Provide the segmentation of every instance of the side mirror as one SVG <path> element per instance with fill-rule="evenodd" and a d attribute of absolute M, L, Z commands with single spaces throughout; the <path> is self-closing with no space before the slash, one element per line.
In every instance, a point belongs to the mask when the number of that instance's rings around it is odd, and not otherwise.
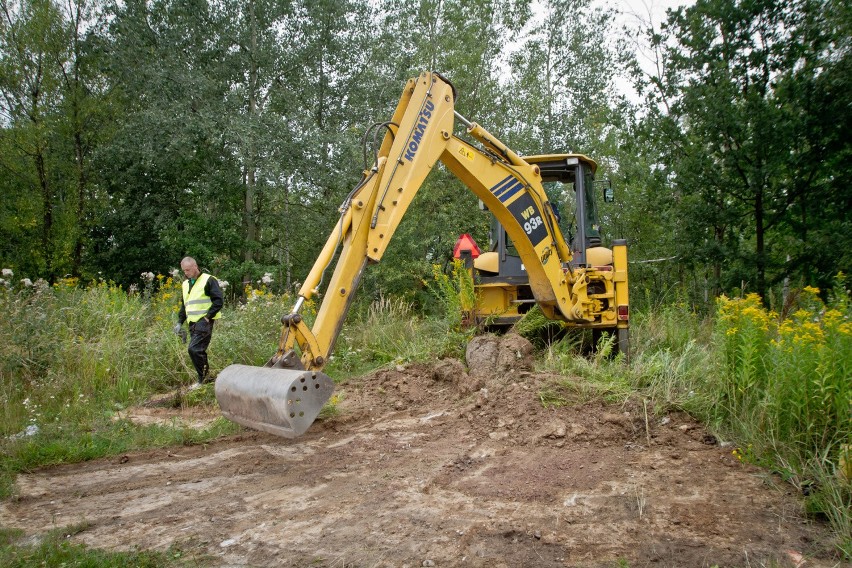
<path fill-rule="evenodd" d="M 592 183 L 596 184 L 600 184 L 604 186 L 603 192 L 604 202 L 609 203 L 614 202 L 614 191 L 612 187 L 611 179 L 604 179 L 602 180 L 596 180 Z"/>

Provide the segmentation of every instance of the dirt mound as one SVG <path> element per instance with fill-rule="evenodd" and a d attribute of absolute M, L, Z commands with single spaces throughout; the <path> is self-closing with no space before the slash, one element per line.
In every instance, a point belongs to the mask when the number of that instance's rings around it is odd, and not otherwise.
<path fill-rule="evenodd" d="M 598 403 L 543 407 L 540 392 L 554 390 L 557 377 L 532 372 L 524 343 L 512 337 L 479 339 L 468 351 L 467 362 L 448 360 L 385 369 L 342 385 L 339 415 L 316 423 L 305 436 L 292 441 L 250 431 L 214 444 L 134 454 L 117 459 L 53 468 L 18 477 L 18 497 L 0 505 L 0 524 L 21 528 L 30 534 L 86 520 L 87 529 L 73 538 L 93 546 L 108 548 L 180 549 L 206 566 L 414 567 L 419 566 L 545 567 L 554 566 L 611 567 L 621 559 L 633 566 L 830 566 L 825 527 L 804 521 L 794 492 L 764 472 L 739 462 L 687 415 L 648 416 L 642 403 L 611 407 Z"/>
<path fill-rule="evenodd" d="M 474 337 L 467 346 L 465 356 L 471 375 L 492 378 L 506 377 L 516 372 L 530 370 L 534 367 L 533 352 L 533 346 L 529 341 L 514 333 L 510 333 L 503 336 L 485 335 Z"/>

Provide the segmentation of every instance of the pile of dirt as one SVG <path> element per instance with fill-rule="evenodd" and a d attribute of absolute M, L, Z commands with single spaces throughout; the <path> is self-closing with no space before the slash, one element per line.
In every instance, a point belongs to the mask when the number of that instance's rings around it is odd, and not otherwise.
<path fill-rule="evenodd" d="M 544 407 L 540 395 L 566 378 L 533 372 L 532 347 L 518 336 L 476 338 L 468 348 L 466 361 L 446 360 L 388 368 L 348 382 L 337 390 L 342 399 L 337 416 L 317 422 L 301 439 L 289 440 L 251 431 L 206 446 L 138 453 L 116 459 L 52 468 L 18 477 L 18 497 L 0 505 L 1 525 L 25 529 L 29 535 L 85 520 L 87 529 L 72 538 L 101 548 L 179 549 L 205 566 L 414 567 L 418 566 L 547 567 L 553 566 L 610 567 L 625 562 L 630 566 L 833 566 L 828 527 L 805 520 L 795 491 L 766 472 L 741 463 L 698 424 L 684 414 L 648 415 L 641 402 L 609 407 L 599 402 Z"/>

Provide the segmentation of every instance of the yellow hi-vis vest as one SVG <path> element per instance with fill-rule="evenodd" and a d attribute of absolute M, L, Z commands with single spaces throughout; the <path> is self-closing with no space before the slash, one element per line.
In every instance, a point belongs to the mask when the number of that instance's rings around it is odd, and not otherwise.
<path fill-rule="evenodd" d="M 188 323 L 195 323 L 204 317 L 207 313 L 212 305 L 210 297 L 205 294 L 205 287 L 210 275 L 203 272 L 198 278 L 190 290 L 189 280 L 185 280 L 182 285 L 183 299 Z M 221 312 L 215 315 L 213 319 L 219 319 Z"/>

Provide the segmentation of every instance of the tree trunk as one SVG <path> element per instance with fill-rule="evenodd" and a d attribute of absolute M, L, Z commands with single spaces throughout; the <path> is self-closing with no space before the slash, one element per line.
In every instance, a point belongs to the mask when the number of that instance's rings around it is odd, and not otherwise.
<path fill-rule="evenodd" d="M 288 292 L 291 288 L 292 282 L 292 271 L 289 239 L 285 235 L 285 231 L 281 231 L 283 242 L 284 263 L 286 276 L 286 289 Z M 284 194 L 284 217 L 287 222 L 289 222 L 289 185 L 285 185 Z"/>
<path fill-rule="evenodd" d="M 244 261 L 248 264 L 254 261 L 254 251 L 257 235 L 255 203 L 256 193 L 256 166 L 252 127 L 256 113 L 257 99 L 257 77 L 258 73 L 256 60 L 257 42 L 257 20 L 253 1 L 250 8 L 251 24 L 251 45 L 249 59 L 248 118 L 249 131 L 247 139 L 245 174 L 244 179 L 245 190 L 244 203 L 244 218 L 245 236 Z M 250 280 L 250 275 L 246 274 L 243 278 L 244 282 Z"/>
<path fill-rule="evenodd" d="M 79 276 L 82 263 L 83 242 L 85 234 L 86 226 L 84 219 L 86 212 L 86 198 L 87 178 L 84 163 L 84 153 L 81 133 L 79 127 L 79 123 L 77 119 L 77 105 L 75 100 L 74 119 L 74 129 L 75 165 L 77 172 L 77 193 L 76 216 L 77 225 L 75 233 L 75 240 L 73 249 L 72 266 L 72 273 Z"/>
<path fill-rule="evenodd" d="M 84 239 L 87 227 L 85 219 L 86 211 L 87 185 L 87 178 L 85 166 L 85 152 L 83 138 L 83 123 L 80 106 L 84 91 L 81 86 L 82 81 L 81 76 L 80 26 L 83 15 L 83 7 L 81 2 L 73 13 L 72 43 L 73 51 L 73 76 L 69 79 L 66 74 L 66 85 L 68 89 L 68 96 L 72 97 L 72 122 L 76 177 L 76 223 L 72 253 L 72 274 L 79 276 L 81 272 Z"/>
<path fill-rule="evenodd" d="M 756 259 L 757 281 L 756 286 L 758 295 L 763 299 L 766 294 L 765 268 L 766 270 L 765 247 L 764 206 L 763 203 L 763 189 L 759 188 L 756 192 L 754 213 L 756 237 Z"/>
<path fill-rule="evenodd" d="M 42 215 L 42 250 L 44 255 L 45 261 L 46 274 L 51 281 L 54 279 L 53 269 L 52 246 L 51 240 L 53 221 L 53 200 L 47 175 L 43 151 L 39 145 L 36 150 L 34 158 L 39 184 L 41 190 L 43 210 Z"/>
<path fill-rule="evenodd" d="M 714 299 L 719 296 L 721 292 L 721 273 L 722 269 L 721 256 L 720 254 L 713 262 L 713 272 L 712 295 Z M 724 228 L 717 225 L 714 229 L 714 236 L 720 250 L 721 250 L 724 244 Z"/>

